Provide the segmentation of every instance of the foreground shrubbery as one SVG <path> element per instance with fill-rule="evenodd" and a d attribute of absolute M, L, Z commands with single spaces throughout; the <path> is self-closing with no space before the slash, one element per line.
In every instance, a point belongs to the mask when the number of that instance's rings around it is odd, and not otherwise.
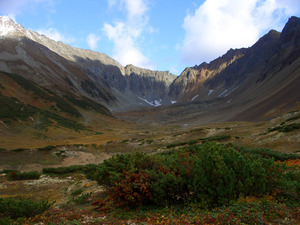
<path fill-rule="evenodd" d="M 299 213 L 300 174 L 298 169 L 299 156 L 291 154 L 285 154 L 266 149 L 248 149 L 228 144 L 224 145 L 208 142 L 198 145 L 191 141 L 191 146 L 187 145 L 180 149 L 157 154 L 136 153 L 117 155 L 98 165 L 86 165 L 43 169 L 43 172 L 58 175 L 81 172 L 85 173 L 87 177 L 95 180 L 101 185 L 106 187 L 106 193 L 100 193 L 85 192 L 85 186 L 81 186 L 71 191 L 68 204 L 63 207 L 49 210 L 50 202 L 34 202 L 24 199 L 0 199 L 0 225 L 13 223 L 34 224 L 41 222 L 45 224 L 130 224 L 135 223 L 162 224 L 271 224 L 299 224 L 300 220 Z M 93 212 L 87 207 L 91 201 L 101 213 Z M 45 211 L 47 212 L 41 215 L 37 215 Z M 288 168 L 285 164 L 293 166 Z M 22 217 L 31 217 L 26 219 Z"/>
<path fill-rule="evenodd" d="M 171 225 L 194 224 L 192 225 L 223 224 L 237 225 L 244 224 L 293 224 L 298 225 L 300 221 L 300 213 L 299 209 L 286 206 L 286 205 L 273 201 L 271 196 L 266 196 L 263 198 L 253 198 L 255 197 L 245 198 L 241 197 L 234 203 L 229 206 L 225 207 L 216 208 L 212 210 L 200 210 L 192 206 L 190 206 L 152 207 L 134 209 L 127 211 L 120 209 L 114 209 L 109 213 L 105 213 L 105 217 L 102 213 L 95 215 L 89 215 L 88 210 L 72 211 L 74 210 L 63 211 L 56 209 L 51 209 L 45 216 L 32 218 L 25 221 L 25 224 L 104 224 L 108 225 L 135 224 L 158 224 Z"/>
<path fill-rule="evenodd" d="M 205 144 L 186 147 L 180 150 L 167 152 L 162 154 L 150 155 L 141 153 L 117 155 L 97 166 L 97 169 L 87 172 L 87 177 L 94 179 L 101 185 L 103 185 L 107 188 L 108 200 L 119 206 L 165 205 L 180 204 L 196 204 L 202 207 L 206 207 L 211 208 L 228 204 L 232 201 L 237 199 L 241 196 L 261 196 L 278 192 L 282 193 L 287 191 L 291 194 L 295 194 L 299 189 L 299 173 L 286 172 L 285 165 L 276 164 L 273 159 L 267 159 L 262 157 L 258 154 L 250 154 L 238 151 L 230 147 L 214 143 L 205 143 Z"/>
<path fill-rule="evenodd" d="M 33 217 L 44 212 L 50 208 L 53 204 L 46 201 L 33 201 L 28 199 L 22 198 L 0 198 L 0 224 L 10 224 L 13 222 L 12 219 L 25 218 L 23 217 L 30 218 L 28 217 Z"/>

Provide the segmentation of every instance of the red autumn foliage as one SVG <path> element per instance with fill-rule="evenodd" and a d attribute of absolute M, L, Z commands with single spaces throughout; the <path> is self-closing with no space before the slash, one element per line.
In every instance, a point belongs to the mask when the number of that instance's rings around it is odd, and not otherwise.
<path fill-rule="evenodd" d="M 151 179 L 150 175 L 143 172 L 142 171 L 132 172 L 123 171 L 122 175 L 123 179 L 112 188 L 108 193 L 110 199 L 119 206 L 124 206 L 131 207 L 140 206 L 150 201 L 151 195 L 150 187 Z"/>

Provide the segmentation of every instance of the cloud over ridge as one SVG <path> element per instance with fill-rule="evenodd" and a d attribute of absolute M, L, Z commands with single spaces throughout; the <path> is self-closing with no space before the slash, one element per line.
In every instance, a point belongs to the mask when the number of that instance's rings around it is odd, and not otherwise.
<path fill-rule="evenodd" d="M 142 52 L 138 45 L 139 40 L 142 39 L 143 32 L 147 31 L 148 18 L 147 14 L 148 10 L 147 4 L 145 0 L 108 0 L 109 7 L 115 6 L 119 3 L 120 10 L 125 10 L 126 14 L 126 19 L 122 21 L 114 22 L 113 24 L 105 23 L 102 29 L 108 38 L 108 39 L 112 41 L 114 45 L 113 50 L 114 54 L 113 57 L 117 60 L 123 65 L 132 64 L 141 67 L 152 69 L 154 69 L 154 65 Z"/>
<path fill-rule="evenodd" d="M 188 14 L 185 18 L 182 26 L 185 31 L 184 41 L 181 46 L 181 55 L 184 63 L 193 64 L 199 64 L 205 61 L 208 62 L 223 54 L 231 48 L 235 48 L 248 47 L 254 44 L 262 34 L 267 33 L 266 29 L 272 28 L 279 29 L 283 28 L 282 19 L 292 15 L 300 8 L 294 8 L 295 0 L 242 0 L 206 0 L 203 4 L 198 7 L 193 14 Z"/>

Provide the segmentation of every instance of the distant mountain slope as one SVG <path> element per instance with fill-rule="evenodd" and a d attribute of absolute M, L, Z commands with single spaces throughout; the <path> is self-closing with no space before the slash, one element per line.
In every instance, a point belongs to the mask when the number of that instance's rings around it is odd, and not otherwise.
<path fill-rule="evenodd" d="M 262 37 L 251 48 L 231 49 L 225 54 L 209 63 L 203 63 L 198 66 L 186 68 L 178 78 L 167 71 L 153 71 L 129 65 L 125 67 L 105 54 L 76 48 L 50 39 L 45 36 L 24 28 L 7 17 L 0 17 L 0 70 L 8 74 L 17 74 L 41 87 L 51 91 L 57 96 L 63 99 L 72 107 L 81 100 L 81 104 L 99 104 L 115 113 L 148 107 L 150 110 L 142 110 L 137 113 L 131 113 L 115 114 L 134 121 L 140 121 L 135 116 L 144 117 L 140 120 L 162 121 L 168 123 L 181 121 L 208 122 L 232 120 L 259 120 L 270 111 L 280 108 L 287 108 L 296 104 L 300 101 L 299 87 L 300 65 L 300 19 L 296 17 L 291 17 L 281 33 L 273 30 Z M 110 114 L 105 109 L 106 114 Z"/>
<path fill-rule="evenodd" d="M 124 108 L 132 107 L 149 106 L 147 102 L 151 103 L 158 99 L 163 99 L 170 84 L 176 77 L 168 72 L 151 71 L 135 67 L 131 65 L 124 68 L 119 62 L 102 53 L 72 47 L 63 43 L 54 41 L 33 31 L 27 30 L 7 17 L 0 17 L 0 70 L 19 74 L 33 80 L 41 85 L 62 93 L 66 90 L 70 91 L 80 96 L 85 96 L 103 104 L 112 109 L 118 110 Z"/>
<path fill-rule="evenodd" d="M 8 73 L 0 72 L 0 103 L 1 101 L 0 118 L 1 122 L 5 124 L 20 123 L 26 123 L 31 124 L 30 126 L 37 130 L 44 129 L 54 124 L 68 129 L 81 130 L 89 129 L 82 124 L 84 121 L 81 111 L 87 110 L 91 110 L 105 116 L 111 116 L 109 110 L 103 106 L 86 98 L 78 98 L 70 93 L 62 97 L 51 91 L 38 85 L 30 80 L 26 79 L 19 75 Z"/>

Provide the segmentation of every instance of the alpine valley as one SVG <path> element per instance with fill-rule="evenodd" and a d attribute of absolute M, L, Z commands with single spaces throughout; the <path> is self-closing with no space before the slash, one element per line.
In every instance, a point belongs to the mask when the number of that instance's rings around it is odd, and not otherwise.
<path fill-rule="evenodd" d="M 23 172 L 35 170 L 40 172 L 47 168 L 92 164 L 97 164 L 116 155 L 130 152 L 165 153 L 170 149 L 178 150 L 182 146 L 188 146 L 205 142 L 215 141 L 234 146 L 243 146 L 247 148 L 271 148 L 273 153 L 288 154 L 293 153 L 299 165 L 300 137 L 300 31 L 300 18 L 291 17 L 281 32 L 272 30 L 263 36 L 250 48 L 230 49 L 225 54 L 209 63 L 204 62 L 193 67 L 187 67 L 178 77 L 167 71 L 153 71 L 131 65 L 123 66 L 112 58 L 102 53 L 77 48 L 51 39 L 38 33 L 24 28 L 6 16 L 0 16 L 0 171 L 19 171 Z M 98 186 L 81 175 L 73 174 L 69 178 L 63 177 L 58 181 L 45 175 L 45 183 L 30 184 L 23 181 L 22 185 L 9 183 L 4 176 L 0 177 L 0 197 L 23 195 L 31 196 L 33 192 L 36 199 L 46 198 L 57 201 L 56 205 L 69 203 L 67 197 L 76 189 L 95 191 Z M 284 224 L 284 221 L 273 221 L 272 224 Z M 174 195 L 172 200 L 182 198 Z"/>

